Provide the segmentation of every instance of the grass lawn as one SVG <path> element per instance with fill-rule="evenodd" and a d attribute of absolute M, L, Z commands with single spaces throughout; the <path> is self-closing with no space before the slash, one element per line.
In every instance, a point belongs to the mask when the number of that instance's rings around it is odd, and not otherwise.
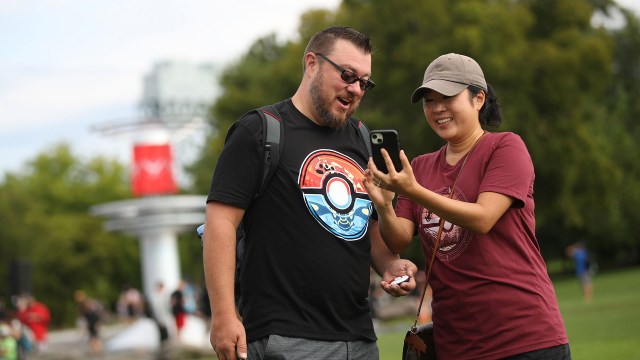
<path fill-rule="evenodd" d="M 595 292 L 594 298 L 590 304 L 584 303 L 578 281 L 572 277 L 554 279 L 554 284 L 569 337 L 573 360 L 611 359 L 640 360 L 640 268 L 633 268 L 597 274 L 593 280 Z M 411 317 L 384 324 L 385 328 L 392 328 L 397 330 L 379 334 L 380 360 L 396 360 L 400 358 L 405 333 L 412 323 Z"/>

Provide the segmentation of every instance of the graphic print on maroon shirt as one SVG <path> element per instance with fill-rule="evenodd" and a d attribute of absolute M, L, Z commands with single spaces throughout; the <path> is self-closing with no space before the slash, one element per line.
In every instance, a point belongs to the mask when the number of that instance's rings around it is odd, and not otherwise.
<path fill-rule="evenodd" d="M 451 261 L 458 257 L 469 245 L 473 235 L 469 230 L 462 228 L 445 220 L 441 236 L 438 247 L 437 256 L 440 261 Z M 422 210 L 419 226 L 423 246 L 432 253 L 439 228 L 440 216 L 423 207 Z M 463 193 L 456 187 L 454 193 L 453 199 L 468 202 Z M 435 192 L 443 196 L 450 197 L 450 187 L 437 189 Z"/>

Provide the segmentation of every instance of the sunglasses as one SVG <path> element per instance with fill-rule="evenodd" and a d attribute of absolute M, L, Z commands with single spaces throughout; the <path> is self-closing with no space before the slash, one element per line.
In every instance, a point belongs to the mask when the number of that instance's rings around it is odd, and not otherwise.
<path fill-rule="evenodd" d="M 316 55 L 322 58 L 328 62 L 336 68 L 340 73 L 341 79 L 348 84 L 352 84 L 356 82 L 359 82 L 360 87 L 362 91 L 366 91 L 370 90 L 375 87 L 375 83 L 369 79 L 363 79 L 359 77 L 352 71 L 343 68 L 334 62 L 324 55 L 320 53 L 316 53 Z"/>

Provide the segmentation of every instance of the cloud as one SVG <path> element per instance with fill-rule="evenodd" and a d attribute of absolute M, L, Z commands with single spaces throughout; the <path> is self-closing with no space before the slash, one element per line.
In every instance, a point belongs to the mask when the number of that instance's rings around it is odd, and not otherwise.
<path fill-rule="evenodd" d="M 105 104 L 125 102 L 140 97 L 141 91 L 141 85 L 136 73 L 124 71 L 94 71 L 95 69 L 60 71 L 44 75 L 26 75 L 15 81 L 11 87 L 3 90 L 0 94 L 0 104 L 11 104 L 0 111 L 3 118 L 9 120 L 0 122 L 0 133 L 6 133 L 21 128 L 67 121 L 69 118 L 93 108 L 99 107 Z"/>
<path fill-rule="evenodd" d="M 118 117 L 134 117 L 142 95 L 143 77 L 152 70 L 155 63 L 168 60 L 181 60 L 219 65 L 235 60 L 258 38 L 274 32 L 284 41 L 295 34 L 300 14 L 310 8 L 335 8 L 340 0 L 273 0 L 268 2 L 261 0 L 228 1 L 192 0 L 0 0 L 0 140 L 0 154 L 12 153 L 11 166 L 24 162 L 26 154 L 34 154 L 48 146 L 66 139 L 81 147 L 97 143 L 88 139 L 97 135 L 78 136 L 79 127 L 86 133 L 91 125 Z M 4 160 L 0 165 L 0 173 L 6 170 Z"/>

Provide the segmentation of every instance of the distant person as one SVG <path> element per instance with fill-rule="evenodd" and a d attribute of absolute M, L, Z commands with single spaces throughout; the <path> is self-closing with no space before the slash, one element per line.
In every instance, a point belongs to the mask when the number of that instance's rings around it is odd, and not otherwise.
<path fill-rule="evenodd" d="M 590 259 L 587 247 L 581 242 L 577 242 L 565 248 L 567 255 L 573 260 L 576 277 L 579 281 L 581 287 L 583 298 L 585 302 L 591 302 L 594 293 L 594 289 L 590 269 Z"/>
<path fill-rule="evenodd" d="M 83 290 L 77 290 L 74 294 L 74 299 L 77 304 L 79 314 L 83 320 L 84 325 L 86 329 L 89 341 L 89 346 L 92 353 L 96 354 L 102 352 L 103 344 L 100 334 L 100 327 L 102 319 L 102 308 L 99 302 L 95 299 L 88 297 Z"/>
<path fill-rule="evenodd" d="M 18 355 L 17 342 L 15 338 L 12 333 L 12 330 L 10 326 L 4 323 L 0 322 L 0 360 L 18 360 Z"/>
<path fill-rule="evenodd" d="M 46 305 L 38 301 L 30 294 L 26 294 L 19 297 L 17 301 L 17 307 L 16 318 L 25 325 L 30 328 L 33 334 L 35 343 L 34 347 L 36 351 L 41 351 L 47 349 L 48 329 L 51 318 L 49 309 Z"/>
<path fill-rule="evenodd" d="M 30 328 L 22 323 L 18 318 L 12 318 L 9 323 L 13 334 L 17 341 L 18 360 L 22 360 L 27 358 L 27 355 L 35 351 L 35 338 Z"/>
<path fill-rule="evenodd" d="M 185 308 L 184 299 L 184 290 L 186 286 L 186 282 L 182 279 L 179 283 L 177 288 L 171 293 L 170 298 L 171 311 L 175 322 L 176 336 L 179 341 L 181 338 L 181 332 L 184 327 L 186 319 L 187 313 Z"/>
<path fill-rule="evenodd" d="M 132 322 L 142 316 L 144 312 L 144 300 L 142 295 L 140 291 L 134 287 L 126 284 L 123 290 L 120 295 L 118 302 L 118 311 L 121 316 L 125 318 L 127 322 Z"/>
<path fill-rule="evenodd" d="M 171 311 L 171 306 L 169 296 L 162 281 L 158 281 L 155 285 L 153 293 L 150 295 L 149 300 L 152 316 L 158 327 L 161 346 L 163 346 L 170 337 L 169 329 L 172 327 L 173 319 Z"/>
<path fill-rule="evenodd" d="M 185 279 L 183 281 L 184 285 L 182 288 L 183 297 L 184 309 L 187 314 L 196 314 L 198 310 L 198 298 L 197 300 L 198 295 L 196 290 L 194 286 L 190 282 Z"/>

